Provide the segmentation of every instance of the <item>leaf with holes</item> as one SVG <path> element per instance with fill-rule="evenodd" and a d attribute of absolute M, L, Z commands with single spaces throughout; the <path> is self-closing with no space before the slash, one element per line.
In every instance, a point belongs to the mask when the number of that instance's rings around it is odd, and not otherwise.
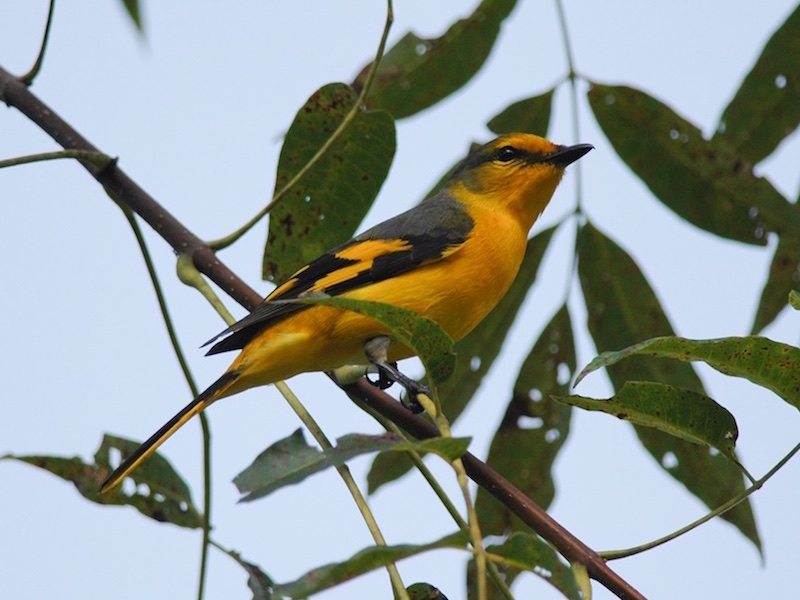
<path fill-rule="evenodd" d="M 550 120 L 552 101 L 554 89 L 550 89 L 543 94 L 518 101 L 513 103 L 489 121 L 487 125 L 490 130 L 498 135 L 506 133 L 523 132 L 533 133 L 542 136 L 546 136 Z"/>
<path fill-rule="evenodd" d="M 785 401 L 800 410 L 800 349 L 759 336 L 732 337 L 710 340 L 694 340 L 673 336 L 650 339 L 615 352 L 605 352 L 593 360 L 581 373 L 578 380 L 587 374 L 602 367 L 608 367 L 635 355 L 646 355 L 663 358 L 671 358 L 686 362 L 701 361 L 724 374 L 745 378 L 774 392 Z"/>
<path fill-rule="evenodd" d="M 598 122 L 619 156 L 650 189 L 659 200 L 681 217 L 698 227 L 725 238 L 756 245 L 765 245 L 768 231 L 782 232 L 793 221 L 791 204 L 765 179 L 755 176 L 749 163 L 722 140 L 705 140 L 697 127 L 657 100 L 638 90 L 629 87 L 594 84 L 589 93 L 590 104 Z"/>
<path fill-rule="evenodd" d="M 575 348 L 569 312 L 565 304 L 546 326 L 522 366 L 513 390 L 513 394 L 500 425 L 491 443 L 487 463 L 545 510 L 553 500 L 555 489 L 552 473 L 553 464 L 569 433 L 571 408 L 551 400 L 551 396 L 568 394 L 572 376 L 576 368 Z M 509 509 L 499 503 L 483 489 L 478 488 L 476 506 L 482 531 L 487 534 L 501 535 L 505 532 L 528 529 Z"/>
<path fill-rule="evenodd" d="M 654 292 L 634 261 L 626 252 L 588 222 L 581 230 L 578 239 L 579 277 L 587 310 L 589 331 L 599 351 L 623 348 L 653 337 L 675 334 Z M 744 481 L 738 468 L 720 454 L 712 455 L 704 448 L 647 427 L 633 426 L 642 444 L 664 470 L 680 482 L 710 508 L 714 509 L 744 490 Z M 690 364 L 674 361 L 659 361 L 652 357 L 637 355 L 606 369 L 614 389 L 619 391 L 626 381 L 653 381 L 673 385 L 707 396 L 699 378 Z M 760 542 L 750 502 L 743 502 L 723 515 L 761 550 Z"/>
<path fill-rule="evenodd" d="M 555 228 L 550 228 L 534 236 L 528 243 L 521 268 L 511 288 L 500 302 L 474 330 L 455 345 L 456 359 L 453 374 L 449 379 L 439 384 L 438 390 L 443 411 L 452 423 L 457 419 L 473 396 L 496 359 L 519 310 L 536 278 L 540 264 L 552 238 Z M 396 480 L 412 468 L 411 459 L 401 454 L 384 454 L 377 456 L 367 477 L 369 493 L 376 491 L 381 485 Z"/>
<path fill-rule="evenodd" d="M 280 282 L 308 262 L 351 237 L 374 201 L 386 177 L 394 155 L 396 143 L 393 118 L 384 111 L 368 111 L 360 110 L 348 127 L 316 164 L 270 212 L 269 231 L 263 261 L 263 277 Z M 346 84 L 334 83 L 325 86 L 313 94 L 297 114 L 287 134 L 281 152 L 275 186 L 276 194 L 297 174 L 328 140 L 357 102 L 356 93 Z"/>
<path fill-rule="evenodd" d="M 756 63 L 723 113 L 715 137 L 726 141 L 733 149 L 753 163 L 757 163 L 771 154 L 782 140 L 795 131 L 800 123 L 800 7 L 797 7 L 766 44 Z"/>
<path fill-rule="evenodd" d="M 468 82 L 482 66 L 489 55 L 497 38 L 502 22 L 516 5 L 516 0 L 483 0 L 472 15 L 455 23 L 440 38 L 424 39 L 409 31 L 395 46 L 388 50 L 381 60 L 367 103 L 369 107 L 387 110 L 397 119 L 410 116 L 438 102 L 453 93 Z M 371 64 L 363 68 L 352 85 L 359 91 L 363 86 L 370 68 Z"/>
<path fill-rule="evenodd" d="M 131 495 L 124 492 L 125 486 L 120 486 L 106 493 L 100 493 L 100 485 L 111 472 L 110 457 L 111 450 L 117 450 L 125 457 L 134 451 L 141 443 L 106 434 L 94 457 L 94 464 L 86 463 L 79 457 L 70 458 L 47 456 L 8 456 L 7 458 L 24 462 L 39 467 L 73 483 L 82 496 L 93 502 L 106 505 L 130 505 L 146 516 L 160 522 L 168 522 L 182 527 L 198 528 L 203 526 L 202 516 L 194 505 L 187 485 L 164 457 L 157 453 L 151 455 L 131 476 L 137 487 Z"/>

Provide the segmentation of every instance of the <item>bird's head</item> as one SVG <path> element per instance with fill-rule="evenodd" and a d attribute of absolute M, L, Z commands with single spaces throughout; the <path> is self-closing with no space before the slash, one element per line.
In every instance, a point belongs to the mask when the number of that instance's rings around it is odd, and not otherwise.
<path fill-rule="evenodd" d="M 562 177 L 566 167 L 583 156 L 593 148 L 589 143 L 570 146 L 557 145 L 539 136 L 522 132 L 503 135 L 471 152 L 453 173 L 448 183 L 450 193 L 469 204 L 491 207 L 513 211 L 523 225 L 529 228 L 546 206 Z"/>

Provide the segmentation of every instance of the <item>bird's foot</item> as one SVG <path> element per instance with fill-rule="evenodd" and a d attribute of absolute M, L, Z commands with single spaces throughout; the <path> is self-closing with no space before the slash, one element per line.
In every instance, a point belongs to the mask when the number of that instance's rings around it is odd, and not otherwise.
<path fill-rule="evenodd" d="M 431 393 L 428 387 L 408 377 L 398 370 L 396 362 L 389 362 L 387 358 L 387 351 L 392 339 L 386 336 L 378 336 L 367 341 L 364 346 L 364 352 L 369 361 L 377 367 L 379 376 L 378 380 L 369 382 L 381 389 L 386 389 L 396 382 L 400 384 L 406 391 L 407 395 L 401 399 L 402 404 L 415 414 L 422 413 L 424 409 L 417 399 L 420 393 L 430 397 Z"/>

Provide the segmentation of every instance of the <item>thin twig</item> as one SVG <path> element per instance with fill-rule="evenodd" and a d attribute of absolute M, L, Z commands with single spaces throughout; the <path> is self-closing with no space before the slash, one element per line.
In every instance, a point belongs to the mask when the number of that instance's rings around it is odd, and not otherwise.
<path fill-rule="evenodd" d="M 458 484 L 464 498 L 466 510 L 468 515 L 468 527 L 471 537 L 473 549 L 473 555 L 475 562 L 475 579 L 477 586 L 477 594 L 478 600 L 486 600 L 487 596 L 486 579 L 486 555 L 479 523 L 467 481 L 468 477 L 462 459 L 458 458 L 450 463 L 456 474 Z M 418 394 L 417 399 L 434 421 L 439 435 L 446 438 L 452 438 L 450 426 L 445 414 L 443 413 L 436 389 L 432 384 L 433 394 L 433 399 L 424 394 Z"/>
<path fill-rule="evenodd" d="M 414 450 L 409 450 L 405 452 L 420 473 L 461 531 L 468 530 L 469 525 L 460 514 L 433 474 L 427 466 L 418 452 Z M 395 424 L 359 401 L 358 397 L 353 397 L 361 409 L 366 411 L 370 414 L 388 431 L 406 439 L 409 437 Z M 492 580 L 504 598 L 508 600 L 513 600 L 513 596 L 507 584 L 495 564 L 487 561 L 487 569 Z"/>
<path fill-rule="evenodd" d="M 376 544 L 380 546 L 386 546 L 386 542 L 375 517 L 354 479 L 347 465 L 343 464 L 334 466 L 344 482 L 363 518 Z M 281 381 L 275 385 L 278 390 L 326 453 L 335 449 L 316 421 L 291 390 L 286 383 Z M 386 565 L 396 598 L 400 600 L 410 600 L 395 563 L 390 563 Z"/>
<path fill-rule="evenodd" d="M 0 168 L 3 168 L 58 159 L 77 159 L 90 162 L 97 168 L 103 169 L 115 160 L 114 159 L 100 152 L 80 150 L 65 150 L 61 151 L 48 152 L 22 156 L 4 160 L 0 160 Z"/>
<path fill-rule="evenodd" d="M 601 557 L 556 521 L 522 492 L 493 469 L 468 452 L 462 459 L 468 476 L 493 496 L 530 527 L 536 533 L 549 542 L 569 561 L 585 565 L 590 576 L 622 599 L 644 600 L 644 596 L 612 570 Z M 371 408 L 396 424 L 417 439 L 427 439 L 438 436 L 437 428 L 428 421 L 408 411 L 390 396 L 363 379 L 351 385 L 343 386 L 347 393 L 356 396 Z"/>
<path fill-rule="evenodd" d="M 387 15 L 383 32 L 376 54 L 363 88 L 353 106 L 331 135 L 309 160 L 290 180 L 284 187 L 274 194 L 270 202 L 249 221 L 233 233 L 223 238 L 210 242 L 211 248 L 215 250 L 226 248 L 243 236 L 267 214 L 286 198 L 288 194 L 316 165 L 347 130 L 364 108 L 386 46 L 389 32 L 394 19 L 393 14 L 392 0 L 387 0 Z"/>
<path fill-rule="evenodd" d="M 42 66 L 53 20 L 55 0 L 51 0 L 49 6 L 45 30 L 39 52 L 36 61 L 30 70 L 25 74 L 19 77 L 19 79 L 25 86 L 30 86 L 40 71 Z"/>
<path fill-rule="evenodd" d="M 611 551 L 605 551 L 598 554 L 607 560 L 613 560 L 638 554 L 656 547 L 679 537 L 707 522 L 727 512 L 742 503 L 751 495 L 758 490 L 790 460 L 800 449 L 800 444 L 798 444 L 760 479 L 753 482 L 753 485 L 707 514 L 691 523 L 665 536 L 642 545 L 626 549 Z"/>
<path fill-rule="evenodd" d="M 144 237 L 133 213 L 126 207 L 120 205 L 133 231 L 146 265 L 168 335 L 172 346 L 193 398 L 198 395 L 198 389 L 181 346 L 171 317 L 167 305 L 164 293 Z M 211 527 L 211 477 L 210 448 L 211 438 L 210 429 L 207 417 L 201 412 L 200 416 L 203 444 L 203 481 L 204 497 L 203 520 L 203 538 L 201 546 L 201 560 L 198 578 L 198 600 L 203 600 L 206 580 Z"/>

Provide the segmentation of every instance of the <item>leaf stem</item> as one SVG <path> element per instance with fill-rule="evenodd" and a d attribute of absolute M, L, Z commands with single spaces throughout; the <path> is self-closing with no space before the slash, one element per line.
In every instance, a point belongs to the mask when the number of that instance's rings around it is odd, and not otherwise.
<path fill-rule="evenodd" d="M 36 61 L 30 70 L 25 74 L 19 77 L 19 80 L 27 86 L 31 85 L 34 79 L 40 71 L 42 66 L 52 24 L 54 11 L 55 0 L 50 0 L 46 25 L 39 52 Z"/>
<path fill-rule="evenodd" d="M 754 482 L 752 486 L 742 492 L 699 519 L 663 537 L 642 545 L 626 549 L 612 551 L 598 552 L 600 556 L 607 560 L 611 560 L 628 557 L 651 549 L 670 541 L 694 529 L 715 517 L 719 516 L 730 510 L 744 501 L 751 495 L 758 490 L 800 450 L 800 442 L 760 479 Z"/>
<path fill-rule="evenodd" d="M 572 122 L 574 139 L 574 143 L 580 143 L 580 123 L 578 105 L 577 76 L 571 42 L 565 13 L 562 0 L 556 0 L 555 4 L 557 9 L 559 24 L 561 31 L 565 55 L 567 61 L 568 69 L 567 79 L 569 79 Z M 576 204 L 575 213 L 582 213 L 582 169 L 580 163 L 576 167 Z"/>
<path fill-rule="evenodd" d="M 178 257 L 176 268 L 176 272 L 179 280 L 187 286 L 195 288 L 206 299 L 227 325 L 233 324 L 236 320 L 233 316 L 227 309 L 214 291 L 208 284 L 197 269 L 191 257 L 184 254 Z"/>
<path fill-rule="evenodd" d="M 364 85 L 354 105 L 331 135 L 309 160 L 290 180 L 284 187 L 274 194 L 270 202 L 249 221 L 228 236 L 208 243 L 213 250 L 218 250 L 228 247 L 239 239 L 245 234 L 282 201 L 288 194 L 314 167 L 346 131 L 355 119 L 360 111 L 364 109 L 365 103 L 374 81 L 378 67 L 383 56 L 390 29 L 394 19 L 393 12 L 392 0 L 387 0 L 387 14 L 383 31 L 375 57 Z"/>
<path fill-rule="evenodd" d="M 179 341 L 167 306 L 166 299 L 145 240 L 140 228 L 132 212 L 128 209 L 120 205 L 133 231 L 145 262 L 157 299 L 160 311 L 172 346 L 193 397 L 198 396 L 198 389 Z M 210 542 L 211 520 L 211 476 L 210 449 L 211 437 L 209 424 L 205 415 L 201 412 L 200 419 L 203 441 L 204 489 L 203 526 L 203 538 L 201 548 L 201 557 L 198 587 L 198 599 L 202 600 L 204 593 L 208 560 L 208 550 Z"/>
<path fill-rule="evenodd" d="M 347 465 L 343 464 L 335 467 L 356 504 L 376 544 L 385 546 L 386 542 L 376 520 L 363 495 L 357 485 Z M 327 452 L 333 450 L 333 446 L 316 421 L 285 382 L 281 381 L 274 384 L 310 432 L 322 449 Z M 395 597 L 401 600 L 409 600 L 408 595 L 397 568 L 393 562 L 386 566 L 395 593 Z"/>
<path fill-rule="evenodd" d="M 414 450 L 409 450 L 407 454 L 439 500 L 459 528 L 464 530 L 470 526 L 463 518 L 433 474 L 424 462 L 420 454 Z M 487 561 L 487 566 L 490 577 L 502 595 L 508 600 L 513 600 L 513 595 L 503 577 L 494 563 Z M 359 406 L 370 413 L 386 430 L 407 439 L 409 438 L 398 426 L 359 401 Z"/>
<path fill-rule="evenodd" d="M 457 481 L 463 495 L 468 516 L 468 524 L 471 535 L 476 568 L 477 596 L 479 600 L 487 599 L 486 578 L 486 572 L 487 560 L 477 516 L 468 485 L 468 479 L 464 465 L 460 458 L 450 462 L 456 474 Z M 417 394 L 417 400 L 433 419 L 442 437 L 453 437 L 448 420 L 442 411 L 435 385 L 431 385 L 433 392 L 433 399 L 424 394 Z"/>
<path fill-rule="evenodd" d="M 81 150 L 63 150 L 22 156 L 4 160 L 0 160 L 0 168 L 58 159 L 71 158 L 89 162 L 99 169 L 103 169 L 116 160 L 102 153 L 93 151 Z"/>

